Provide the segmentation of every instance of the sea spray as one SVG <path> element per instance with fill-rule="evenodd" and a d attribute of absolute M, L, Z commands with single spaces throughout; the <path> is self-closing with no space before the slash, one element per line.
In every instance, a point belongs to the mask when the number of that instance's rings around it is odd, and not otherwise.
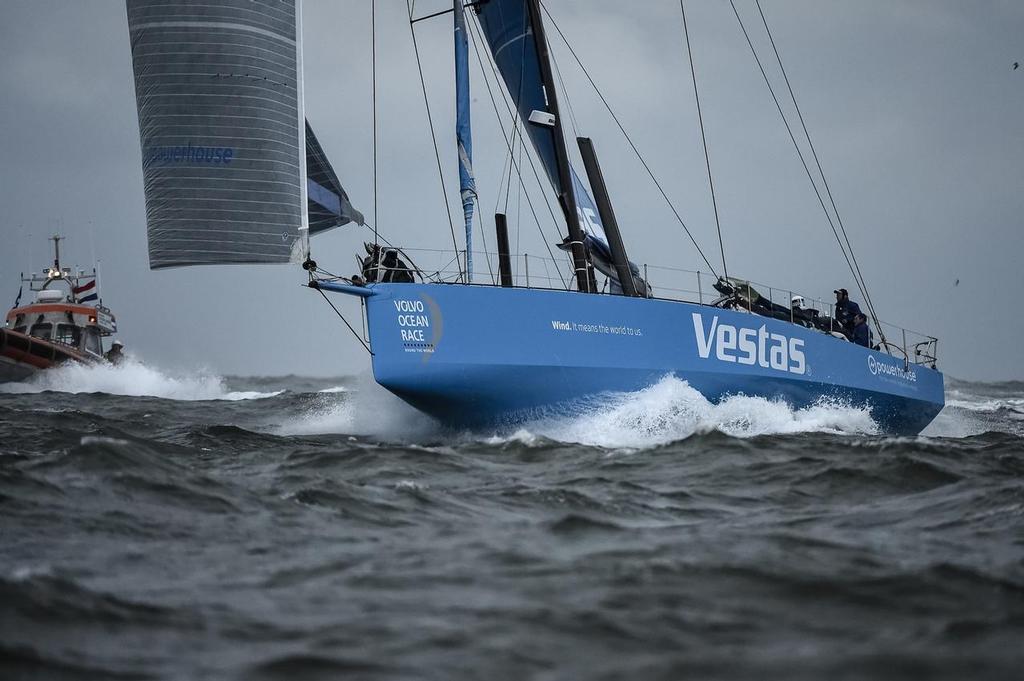
<path fill-rule="evenodd" d="M 222 377 L 204 370 L 173 375 L 129 357 L 117 366 L 107 363 L 85 364 L 71 363 L 37 373 L 25 382 L 0 385 L 0 392 L 17 393 L 37 393 L 48 391 L 71 393 L 100 393 L 129 396 L 146 396 L 185 401 L 214 400 L 226 400 L 231 401 L 272 397 L 282 392 L 232 391 L 228 390 Z"/>
<path fill-rule="evenodd" d="M 367 372 L 357 376 L 353 389 L 344 388 L 320 390 L 302 413 L 283 422 L 274 425 L 273 432 L 283 435 L 354 434 L 388 439 L 392 441 L 413 442 L 425 439 L 435 439 L 441 430 L 436 421 L 405 403 L 378 385 Z"/>
<path fill-rule="evenodd" d="M 635 392 L 607 396 L 605 403 L 577 416 L 542 419 L 525 425 L 515 436 L 522 441 L 528 432 L 559 441 L 614 448 L 639 448 L 657 446 L 684 439 L 694 434 L 718 431 L 735 437 L 812 432 L 873 434 L 879 431 L 867 408 L 838 401 L 822 400 L 808 407 L 796 410 L 784 401 L 739 395 L 729 397 L 716 404 L 709 401 L 685 381 L 673 376 L 667 376 L 651 387 Z"/>

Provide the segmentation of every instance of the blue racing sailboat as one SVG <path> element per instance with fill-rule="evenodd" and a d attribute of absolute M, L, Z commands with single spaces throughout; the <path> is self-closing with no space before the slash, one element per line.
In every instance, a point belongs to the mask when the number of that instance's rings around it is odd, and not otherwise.
<path fill-rule="evenodd" d="M 934 337 L 889 342 L 878 322 L 858 271 L 853 272 L 881 340 L 864 346 L 851 341 L 850 324 L 829 306 L 808 307 L 801 297 L 734 278 L 693 273 L 697 290 L 682 295 L 662 294 L 648 283 L 648 269 L 629 260 L 593 144 L 588 138 L 576 139 L 590 191 L 571 165 L 539 0 L 453 1 L 459 174 L 466 229 L 465 251 L 453 255 L 459 271 L 417 267 L 409 250 L 371 242 L 359 274 L 347 279 L 326 274 L 309 257 L 308 235 L 320 228 L 364 220 L 346 196 L 310 129 L 302 125 L 300 21 L 293 3 L 256 0 L 242 11 L 230 0 L 210 0 L 199 14 L 154 0 L 128 0 L 143 152 L 151 258 L 154 267 L 204 262 L 292 260 L 304 262 L 312 288 L 357 297 L 366 320 L 375 381 L 410 404 L 449 425 L 498 427 L 553 413 L 576 413 L 600 404 L 610 394 L 639 390 L 673 374 L 714 402 L 736 393 L 784 400 L 797 408 L 832 399 L 867 406 L 884 432 L 919 433 L 944 407 L 943 375 L 936 368 Z M 562 212 L 566 233 L 558 246 L 572 262 L 568 277 L 530 278 L 530 258 L 511 253 L 504 214 L 496 215 L 498 275 L 483 283 L 473 276 L 472 220 L 477 186 L 472 170 L 467 35 L 476 30 L 505 89 L 517 129 L 524 131 Z M 189 64 L 225 53 L 201 49 L 212 42 L 228 45 L 251 60 L 242 77 L 233 65 L 192 67 L 217 77 L 189 82 L 165 62 L 176 54 L 160 45 L 197 46 Z M 195 160 L 190 146 L 207 147 L 204 136 L 218 140 L 221 160 Z M 217 99 L 197 98 L 185 106 L 172 96 L 184 88 L 204 95 L 216 88 Z M 189 213 L 182 198 L 198 198 L 205 211 Z M 280 135 L 280 144 L 254 143 L 268 130 Z M 281 187 L 275 197 L 255 193 L 258 186 Z M 250 201 L 269 201 L 272 205 L 256 210 Z"/>

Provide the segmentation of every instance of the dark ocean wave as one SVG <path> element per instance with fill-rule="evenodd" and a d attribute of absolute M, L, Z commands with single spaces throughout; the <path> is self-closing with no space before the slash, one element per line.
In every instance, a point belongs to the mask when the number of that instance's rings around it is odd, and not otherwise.
<path fill-rule="evenodd" d="M 1024 439 L 1017 415 L 1024 406 L 1024 384 L 950 383 L 950 405 L 924 438 L 877 436 L 864 412 L 834 404 L 803 411 L 749 398 L 718 406 L 702 403 L 681 383 L 670 383 L 577 419 L 536 421 L 510 432 L 449 432 L 357 379 L 170 377 L 131 367 L 125 374 L 75 374 L 0 392 L 0 677 L 61 679 L 608 678 L 1017 678 L 1024 662 Z"/>

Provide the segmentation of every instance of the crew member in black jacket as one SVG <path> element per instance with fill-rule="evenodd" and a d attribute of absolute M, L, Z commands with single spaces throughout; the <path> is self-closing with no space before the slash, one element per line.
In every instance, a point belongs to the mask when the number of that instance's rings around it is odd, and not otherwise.
<path fill-rule="evenodd" d="M 844 332 L 848 337 L 852 337 L 855 323 L 855 316 L 861 314 L 859 305 L 849 299 L 848 291 L 844 288 L 834 290 L 836 297 L 835 314 L 834 318 L 842 327 Z"/>
<path fill-rule="evenodd" d="M 867 347 L 871 347 L 871 332 L 866 320 L 866 316 L 862 313 L 858 312 L 855 316 L 853 329 L 852 340 L 855 344 Z"/>

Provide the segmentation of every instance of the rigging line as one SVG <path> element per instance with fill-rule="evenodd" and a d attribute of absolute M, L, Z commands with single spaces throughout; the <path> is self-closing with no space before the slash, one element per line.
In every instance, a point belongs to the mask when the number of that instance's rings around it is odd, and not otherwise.
<path fill-rule="evenodd" d="M 516 163 L 513 155 L 512 157 L 521 190 L 526 194 L 526 199 L 545 246 L 552 261 L 557 261 L 545 235 L 529 194 L 525 189 L 521 169 L 521 157 L 523 145 L 523 136 L 520 131 L 519 136 L 520 148 L 520 162 Z M 511 139 L 506 136 L 505 129 L 491 87 L 490 82 L 487 78 L 482 59 L 476 40 L 474 40 L 474 50 L 481 70 L 484 74 L 484 79 L 499 126 L 502 131 L 502 136 L 511 151 L 515 137 L 515 131 L 513 131 Z M 497 87 L 508 112 L 512 114 L 512 107 L 505 98 L 505 94 L 500 85 L 500 79 L 493 61 L 488 60 Z M 527 153 L 527 158 L 539 187 L 543 187 L 531 154 Z M 558 223 L 547 197 L 541 188 L 541 193 L 553 222 Z M 561 271 L 558 269 L 559 277 L 562 281 L 563 285 L 567 285 Z M 471 20 L 467 25 L 471 27 L 475 26 Z M 483 32 L 477 25 L 476 30 Z M 471 33 L 475 29 L 469 28 Z M 515 119 L 519 121 L 517 113 Z M 511 173 L 509 179 L 511 183 Z"/>
<path fill-rule="evenodd" d="M 375 241 L 379 240 L 384 242 L 387 245 L 395 249 L 395 245 L 382 235 L 379 235 L 377 229 L 375 225 L 371 229 L 370 225 L 363 225 L 365 228 L 373 230 L 374 234 Z"/>
<path fill-rule="evenodd" d="M 511 164 L 507 155 L 502 159 L 501 170 L 501 174 L 498 182 L 496 186 L 496 193 L 494 209 L 495 214 L 499 213 L 504 192 L 506 169 L 511 169 Z"/>
<path fill-rule="evenodd" d="M 517 186 L 516 219 L 516 253 L 521 252 L 521 210 L 522 198 L 524 185 L 521 181 Z M 521 135 L 518 139 L 518 155 L 520 166 L 521 164 L 523 149 L 523 141 Z M 518 258 L 517 260 L 517 271 L 518 269 Z"/>
<path fill-rule="evenodd" d="M 475 53 L 477 57 L 479 68 L 484 75 L 484 79 L 496 118 L 502 131 L 502 136 L 511 153 L 515 139 L 515 130 L 512 134 L 511 141 L 506 135 L 500 114 L 488 79 L 483 65 L 483 61 L 476 40 L 473 43 Z M 526 197 L 531 213 L 538 228 L 539 233 L 552 261 L 556 260 L 553 252 L 544 233 L 541 223 L 528 193 L 527 192 Z M 522 174 L 520 170 L 521 164 L 521 151 L 523 146 L 522 135 L 519 134 L 520 163 L 516 163 L 513 153 L 509 155 L 515 168 L 519 181 L 520 194 L 522 194 L 523 182 Z M 527 156 L 538 184 L 540 183 L 539 176 L 533 164 L 532 158 L 528 154 Z M 553 221 L 555 221 L 554 213 L 545 198 L 545 202 L 551 215 Z M 564 287 L 567 286 L 566 282 L 559 269 L 558 272 Z M 496 81 L 496 84 L 500 92 L 500 83 L 497 83 L 499 77 L 497 73 L 493 73 Z M 466 23 L 470 28 L 470 33 L 472 34 L 474 24 L 471 21 Z M 490 63 L 492 71 L 496 68 L 493 63 Z M 507 109 L 509 109 L 509 104 L 503 99 Z M 511 183 L 511 165 L 510 167 L 509 183 Z M 517 214 L 517 231 L 518 229 L 518 212 Z"/>
<path fill-rule="evenodd" d="M 524 84 L 526 45 L 525 36 L 521 41 L 519 84 L 518 91 L 515 100 L 516 105 L 512 114 L 512 121 L 513 149 L 517 135 L 521 151 L 522 140 L 522 136 L 519 130 L 518 120 L 519 114 L 519 101 L 521 103 Z M 511 185 L 512 162 L 512 148 L 510 148 L 509 183 L 506 187 L 505 204 L 505 210 L 507 215 L 507 210 L 509 198 L 509 193 Z M 501 90 L 500 84 L 496 86 Z M 480 32 L 482 40 L 482 29 Z M 519 157 L 521 162 L 521 152 Z M 497 75 L 495 75 L 496 81 L 497 82 Z"/>
<path fill-rule="evenodd" d="M 344 323 L 368 353 L 373 356 L 373 352 L 363 339 L 359 335 L 352 326 L 318 285 L 312 287 L 316 289 Z M 309 282 L 312 284 L 316 282 Z"/>
<path fill-rule="evenodd" d="M 766 84 L 779 112 L 790 138 L 793 143 L 801 163 L 824 212 L 846 262 L 859 288 L 860 284 L 850 258 L 845 248 L 830 214 L 819 191 L 804 157 L 802 151 L 797 143 L 791 127 L 764 69 L 735 5 L 733 0 L 729 0 L 731 6 Z"/>
<path fill-rule="evenodd" d="M 755 2 L 780 69 L 808 144 L 834 213 L 860 279 L 860 286 L 874 321 L 884 342 L 885 338 L 875 312 L 873 303 L 868 292 L 865 279 L 861 271 L 852 246 L 834 199 L 806 124 L 772 34 L 767 22 L 759 0 L 755 0 Z"/>
<path fill-rule="evenodd" d="M 684 36 L 694 92 L 700 130 L 705 158 L 716 227 L 720 246 L 724 275 L 728 280 L 728 273 L 721 227 L 708 151 L 700 103 L 694 63 L 685 15 L 684 1 L 680 0 L 680 6 Z"/>
<path fill-rule="evenodd" d="M 507 166 L 508 182 L 505 186 L 503 211 L 507 214 L 510 190 L 512 182 L 512 176 L 514 165 L 513 150 L 515 146 L 515 142 L 518 131 L 518 109 L 516 109 L 511 122 L 512 132 L 512 143 L 508 149 L 508 162 Z M 483 71 L 482 65 L 480 70 Z M 486 78 L 486 74 L 483 76 Z"/>
<path fill-rule="evenodd" d="M 372 164 L 373 186 L 373 206 L 374 242 L 377 243 L 378 237 L 378 185 L 377 162 L 378 155 L 377 132 L 377 100 L 376 87 L 377 83 L 376 74 L 376 45 L 375 14 L 376 0 L 372 0 L 371 5 L 371 69 L 372 91 Z"/>
<path fill-rule="evenodd" d="M 502 78 L 499 73 L 496 62 L 490 52 L 485 52 L 490 58 L 487 60 L 492 74 L 494 78 L 495 87 L 501 95 L 502 101 L 505 106 L 506 110 L 512 118 L 513 124 L 515 127 L 512 133 L 512 140 L 518 137 L 520 153 L 519 157 L 520 161 L 518 164 L 514 164 L 521 186 L 523 183 L 521 165 L 522 149 L 524 145 L 524 131 L 526 127 L 519 115 L 518 100 L 511 100 L 511 92 L 506 92 L 506 89 L 501 86 Z M 534 177 L 539 187 L 546 206 L 556 228 L 560 221 L 552 207 L 548 195 L 543 191 L 544 183 L 541 179 L 534 160 L 533 156 L 527 151 L 527 157 Z M 525 63 L 526 43 L 524 39 L 521 63 L 524 63 L 523 69 L 525 69 Z M 521 99 L 523 83 L 523 72 L 521 69 L 520 76 L 520 87 L 519 98 Z M 481 27 L 477 25 L 475 30 L 479 31 L 482 41 L 483 32 Z M 499 125 L 501 125 L 501 120 L 499 115 L 498 117 Z M 529 195 L 527 192 L 527 197 L 528 203 L 530 202 Z M 550 246 L 548 248 L 549 254 L 551 254 Z M 481 59 L 478 52 L 478 60 Z M 553 254 L 551 259 L 555 260 Z M 518 106 L 513 106 L 514 102 Z M 504 134 L 504 125 L 502 129 Z M 538 228 L 540 224 L 538 220 Z"/>
<path fill-rule="evenodd" d="M 493 284 L 497 283 L 495 279 L 491 261 L 491 256 L 486 243 L 486 230 L 481 227 L 479 231 L 484 249 L 485 260 L 488 267 L 488 272 Z"/>
<path fill-rule="evenodd" d="M 564 84 L 557 61 L 555 58 L 549 41 L 548 47 L 549 53 L 549 59 L 554 67 L 556 77 L 569 113 L 570 123 L 573 130 L 574 137 L 579 137 L 577 121 L 574 112 L 569 94 Z"/>
<path fill-rule="evenodd" d="M 714 275 L 718 277 L 717 272 L 704 253 L 660 183 L 625 129 L 620 120 L 600 90 L 544 3 L 542 1 L 541 6 L 561 39 L 568 49 L 614 121 L 668 206 L 703 260 Z"/>
<path fill-rule="evenodd" d="M 416 58 L 421 87 L 436 160 L 443 201 L 445 206 L 451 234 L 453 246 L 458 257 L 458 242 L 455 235 L 454 222 L 448 198 L 440 155 L 432 119 L 418 47 L 415 29 L 412 19 L 412 7 L 407 1 L 407 6 L 409 10 L 409 25 Z M 462 272 L 462 262 L 458 259 L 458 266 Z"/>

